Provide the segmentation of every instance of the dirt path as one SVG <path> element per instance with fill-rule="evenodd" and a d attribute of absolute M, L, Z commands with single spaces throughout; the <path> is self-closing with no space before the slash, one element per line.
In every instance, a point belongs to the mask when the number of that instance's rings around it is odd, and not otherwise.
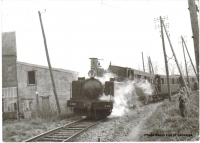
<path fill-rule="evenodd" d="M 147 119 L 152 116 L 152 115 L 155 111 L 157 108 L 157 106 L 161 104 L 162 103 L 156 103 L 158 104 L 153 104 L 155 105 L 150 106 L 151 108 L 150 112 L 147 113 L 144 117 L 145 118 L 141 118 L 140 123 L 139 121 L 139 125 L 138 123 L 135 127 L 134 126 L 128 136 L 128 141 L 141 141 L 139 139 L 139 135 L 142 128 Z"/>

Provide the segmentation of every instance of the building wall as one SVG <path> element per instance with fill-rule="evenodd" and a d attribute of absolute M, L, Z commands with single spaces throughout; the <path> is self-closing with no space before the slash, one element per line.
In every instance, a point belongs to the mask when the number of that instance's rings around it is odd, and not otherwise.
<path fill-rule="evenodd" d="M 2 87 L 5 88 L 3 87 L 8 87 L 17 86 L 17 76 L 16 61 L 16 56 L 14 55 L 3 55 L 2 58 Z M 12 70 L 10 71 L 9 72 L 8 66 L 10 66 L 9 68 L 12 67 Z"/>
<path fill-rule="evenodd" d="M 53 89 L 50 74 L 48 68 L 40 67 L 33 65 L 29 64 L 17 63 L 18 85 L 18 91 L 20 99 L 20 109 L 23 110 L 23 104 L 27 104 L 29 103 L 24 103 L 28 101 L 23 99 L 33 99 L 31 102 L 32 109 L 34 110 L 36 109 L 37 101 L 36 91 L 38 92 L 39 104 L 39 109 L 42 109 L 42 96 L 49 96 L 50 102 L 50 106 L 51 110 L 53 110 L 57 111 L 55 96 L 53 92 Z M 70 100 L 70 85 L 72 82 L 72 80 L 76 80 L 78 75 L 78 72 L 60 70 L 62 71 L 57 70 L 53 70 L 53 74 L 56 88 L 61 108 L 61 111 L 66 111 L 66 103 L 69 98 Z M 35 77 L 36 83 L 33 85 L 29 85 L 28 82 L 28 71 L 35 71 Z"/>

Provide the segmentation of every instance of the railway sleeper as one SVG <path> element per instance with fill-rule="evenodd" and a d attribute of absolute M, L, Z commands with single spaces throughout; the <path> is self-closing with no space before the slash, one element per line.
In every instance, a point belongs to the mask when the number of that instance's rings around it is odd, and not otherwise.
<path fill-rule="evenodd" d="M 66 128 L 58 131 L 60 131 L 67 132 L 65 131 L 73 132 L 73 129 L 71 128 Z M 75 132 L 77 129 L 74 129 Z"/>
<path fill-rule="evenodd" d="M 85 128 L 89 126 L 89 125 L 85 126 L 72 126 L 75 128 Z"/>
<path fill-rule="evenodd" d="M 67 135 L 65 134 L 70 135 L 72 135 L 77 132 L 59 132 L 54 134 L 59 135 Z"/>
<path fill-rule="evenodd" d="M 67 134 L 65 133 L 73 134 L 79 131 L 80 130 L 74 130 L 73 133 L 70 129 L 70 131 L 65 130 L 67 131 L 59 131 L 54 133 L 61 134 Z"/>
<path fill-rule="evenodd" d="M 78 128 L 74 127 L 69 127 L 68 130 L 81 130 L 85 128 L 80 128 L 76 127 Z"/>
<path fill-rule="evenodd" d="M 91 123 L 87 122 L 82 122 L 80 123 L 75 125 L 89 125 L 93 123 L 89 122 Z"/>
<path fill-rule="evenodd" d="M 59 139 L 66 139 L 70 137 L 70 135 L 67 135 L 63 136 L 47 136 L 44 138 L 48 138 Z"/>
<path fill-rule="evenodd" d="M 69 134 L 57 135 L 57 134 L 53 136 L 50 137 L 57 138 L 67 138 L 75 134 Z M 49 137 L 49 136 L 48 135 L 48 137 Z"/>
<path fill-rule="evenodd" d="M 37 141 L 42 141 L 42 142 L 46 141 L 50 141 L 61 142 L 64 140 L 62 139 L 53 139 L 47 138 L 43 138 Z"/>

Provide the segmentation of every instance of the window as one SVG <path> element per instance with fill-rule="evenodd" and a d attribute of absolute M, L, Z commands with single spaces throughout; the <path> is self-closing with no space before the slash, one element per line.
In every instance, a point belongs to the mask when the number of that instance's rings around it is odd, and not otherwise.
<path fill-rule="evenodd" d="M 14 103 L 14 109 L 16 112 L 17 108 L 17 103 Z"/>
<path fill-rule="evenodd" d="M 164 84 L 164 78 L 161 78 L 161 84 Z"/>
<path fill-rule="evenodd" d="M 179 81 L 179 77 L 177 80 L 177 84 L 181 83 Z"/>
<path fill-rule="evenodd" d="M 137 75 L 137 79 L 141 79 L 141 75 Z"/>
<path fill-rule="evenodd" d="M 35 84 L 35 71 L 28 71 L 28 84 Z"/>
<path fill-rule="evenodd" d="M 173 77 L 172 80 L 172 84 L 175 84 L 175 81 Z"/>
<path fill-rule="evenodd" d="M 134 78 L 134 71 L 132 69 L 131 72 L 132 78 Z"/>
<path fill-rule="evenodd" d="M 8 72 L 12 71 L 12 66 L 9 65 L 8 68 Z"/>
<path fill-rule="evenodd" d="M 128 78 L 131 77 L 131 72 L 132 71 L 128 70 Z"/>

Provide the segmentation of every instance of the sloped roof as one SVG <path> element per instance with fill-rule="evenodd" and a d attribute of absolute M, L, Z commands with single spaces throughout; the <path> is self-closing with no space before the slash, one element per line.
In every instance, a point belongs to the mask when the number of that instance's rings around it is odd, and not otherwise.
<path fill-rule="evenodd" d="M 2 33 L 2 55 L 16 55 L 16 39 L 15 32 L 6 32 Z"/>
<path fill-rule="evenodd" d="M 23 62 L 17 61 L 17 64 L 20 64 L 30 66 L 37 68 L 41 68 L 49 70 L 50 69 L 46 66 L 39 65 L 27 63 Z M 64 69 L 54 68 L 51 69 L 54 71 L 56 71 L 65 72 L 78 74 L 80 72 L 68 70 Z"/>

